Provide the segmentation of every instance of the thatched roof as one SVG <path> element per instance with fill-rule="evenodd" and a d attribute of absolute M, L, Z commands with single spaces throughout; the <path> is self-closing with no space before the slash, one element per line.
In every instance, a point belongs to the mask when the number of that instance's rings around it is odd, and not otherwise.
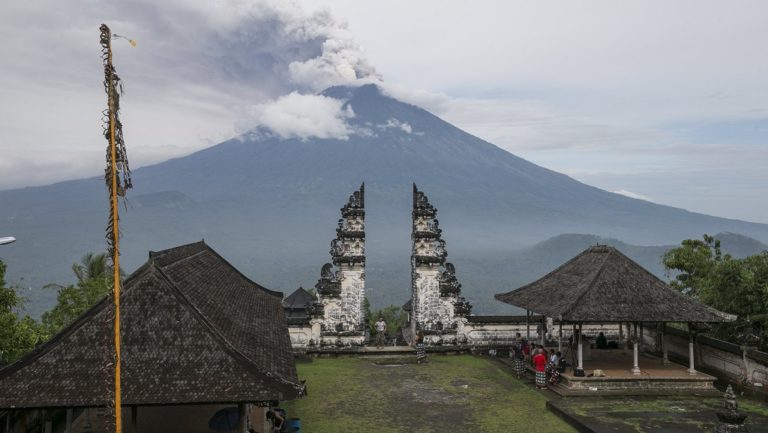
<path fill-rule="evenodd" d="M 607 246 L 593 246 L 538 280 L 507 293 L 494 295 L 496 299 L 558 320 L 577 322 L 608 322 L 631 321 L 660 322 L 720 322 L 734 320 L 735 317 L 708 307 L 674 290 L 661 280 L 614 248 Z"/>
<path fill-rule="evenodd" d="M 297 376 L 286 321 L 281 303 L 281 293 L 268 290 L 249 280 L 203 242 L 199 242 L 163 251 L 150 253 L 150 260 L 125 280 L 121 297 L 122 345 L 122 397 L 124 405 L 148 405 L 252 402 L 293 399 L 300 394 L 301 388 Z M 63 407 L 86 407 L 105 406 L 108 401 L 106 390 L 111 388 L 112 317 L 114 310 L 111 299 L 105 299 L 48 342 L 19 361 L 0 370 L 0 408 Z"/>

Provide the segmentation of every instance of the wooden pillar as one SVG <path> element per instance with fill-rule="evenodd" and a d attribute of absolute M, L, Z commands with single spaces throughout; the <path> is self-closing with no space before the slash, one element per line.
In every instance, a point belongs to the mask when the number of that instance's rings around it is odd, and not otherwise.
<path fill-rule="evenodd" d="M 528 310 L 526 310 L 526 338 L 530 344 L 530 311 Z"/>
<path fill-rule="evenodd" d="M 695 370 L 694 359 L 694 337 L 693 328 L 691 323 L 688 324 L 689 336 L 689 367 L 688 371 L 689 375 L 696 375 L 697 371 Z"/>
<path fill-rule="evenodd" d="M 638 325 L 636 321 L 634 324 L 634 331 L 635 341 L 633 345 L 633 367 L 631 371 L 634 375 L 638 375 L 642 373 L 639 367 L 639 350 Z"/>
<path fill-rule="evenodd" d="M 643 339 L 644 333 L 644 326 L 643 322 L 639 322 L 639 336 L 638 340 L 639 344 L 638 343 L 639 348 L 639 352 L 642 353 L 644 352 L 643 347 L 644 349 L 644 343 Z"/>
<path fill-rule="evenodd" d="M 52 433 L 53 431 L 52 416 L 52 411 L 48 410 L 43 410 L 43 422 L 44 427 L 43 432 L 46 433 Z"/>
<path fill-rule="evenodd" d="M 5 421 L 5 431 L 6 433 L 10 433 L 11 425 L 11 413 L 9 410 L 6 414 Z"/>
<path fill-rule="evenodd" d="M 137 425 L 138 407 L 136 406 L 131 406 L 131 410 L 130 421 L 128 432 L 131 433 L 136 433 L 137 429 Z"/>
<path fill-rule="evenodd" d="M 546 324 L 546 317 L 542 315 L 542 320 L 540 325 L 541 333 L 539 337 L 540 337 L 540 343 L 544 348 L 545 344 Z"/>
<path fill-rule="evenodd" d="M 666 322 L 662 323 L 661 334 L 662 356 L 662 364 L 665 365 L 669 364 L 668 352 L 668 348 L 666 332 Z"/>
<path fill-rule="evenodd" d="M 633 326 L 632 322 L 627 322 L 626 325 L 627 329 L 626 330 L 628 337 L 633 335 L 632 330 L 633 332 L 632 324 Z M 635 336 L 636 338 L 636 335 Z M 629 341 L 629 338 L 628 339 Z"/>
<path fill-rule="evenodd" d="M 239 414 L 238 422 L 238 426 L 237 433 L 247 433 L 247 424 L 246 407 L 246 403 L 238 403 L 238 416 Z"/>
<path fill-rule="evenodd" d="M 619 339 L 618 344 L 619 348 L 621 348 L 625 347 L 624 344 L 624 337 L 623 326 L 624 326 L 623 322 L 619 322 Z"/>
<path fill-rule="evenodd" d="M 72 433 L 72 426 L 74 419 L 74 412 L 73 408 L 67 408 L 66 411 L 66 415 L 65 428 L 64 432 L 67 433 Z"/>
<path fill-rule="evenodd" d="M 583 356 L 582 335 L 582 324 L 583 323 L 579 322 L 578 327 L 578 368 L 583 370 Z"/>
<path fill-rule="evenodd" d="M 559 350 L 562 354 L 562 321 L 560 321 L 559 326 L 558 346 L 558 352 Z"/>

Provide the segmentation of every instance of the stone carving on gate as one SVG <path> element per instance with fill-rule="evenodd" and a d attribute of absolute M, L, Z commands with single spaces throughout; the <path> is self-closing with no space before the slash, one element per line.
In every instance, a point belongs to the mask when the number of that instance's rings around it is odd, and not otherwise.
<path fill-rule="evenodd" d="M 337 221 L 336 238 L 331 241 L 329 253 L 333 263 L 327 263 L 321 268 L 320 278 L 315 286 L 319 300 L 309 307 L 314 340 L 321 346 L 359 346 L 364 344 L 365 329 L 363 305 L 365 297 L 365 231 L 364 184 L 351 195 L 348 201 L 340 210 L 342 218 Z"/>
<path fill-rule="evenodd" d="M 460 323 L 471 311 L 471 304 L 460 296 L 461 285 L 458 281 L 454 265 L 446 262 L 447 250 L 437 218 L 437 210 L 429 201 L 426 195 L 413 184 L 413 193 L 412 260 L 411 332 L 420 331 L 427 334 L 427 344 L 457 344 L 456 334 Z"/>

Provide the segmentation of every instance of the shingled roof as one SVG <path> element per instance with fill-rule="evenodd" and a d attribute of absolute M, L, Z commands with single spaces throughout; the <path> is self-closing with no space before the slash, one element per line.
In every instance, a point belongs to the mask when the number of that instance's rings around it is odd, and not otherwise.
<path fill-rule="evenodd" d="M 599 245 L 589 248 L 561 266 L 538 280 L 507 293 L 494 295 L 497 300 L 557 319 L 572 322 L 612 322 L 629 321 L 652 322 L 720 322 L 734 320 L 734 316 L 710 308 L 678 292 L 613 247 Z"/>
<path fill-rule="evenodd" d="M 286 321 L 281 303 L 282 294 L 264 288 L 249 280 L 202 241 L 158 252 L 150 252 L 149 261 L 125 280 L 121 296 L 122 348 L 122 400 L 124 405 L 147 405 L 254 402 L 293 399 L 300 395 L 302 388 L 297 377 Z M 0 370 L 0 408 L 67 407 L 94 407 L 107 405 L 109 398 L 105 390 L 110 388 L 113 304 L 106 298 L 48 342 L 17 362 Z"/>
<path fill-rule="evenodd" d="M 309 304 L 316 300 L 316 297 L 314 296 L 302 287 L 300 287 L 288 296 L 283 299 L 282 303 L 284 308 L 289 309 L 299 309 L 297 310 L 305 309 L 307 306 Z"/>

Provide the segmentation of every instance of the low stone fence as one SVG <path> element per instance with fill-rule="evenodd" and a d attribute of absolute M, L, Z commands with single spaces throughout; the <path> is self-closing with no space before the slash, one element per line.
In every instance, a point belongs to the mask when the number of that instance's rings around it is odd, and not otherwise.
<path fill-rule="evenodd" d="M 541 317 L 535 315 L 527 320 L 525 316 L 469 316 L 459 321 L 456 329 L 446 330 L 443 334 L 439 331 L 431 331 L 427 337 L 427 344 L 434 346 L 450 345 L 483 348 L 509 348 L 514 341 L 517 333 L 533 342 L 538 342 L 541 338 L 540 332 L 546 332 L 546 339 L 548 343 L 556 345 L 561 336 L 559 323 L 549 320 L 543 330 Z M 293 349 L 306 350 L 345 348 L 364 344 L 359 336 L 325 335 L 316 323 L 313 327 L 307 319 L 288 319 L 289 332 Z M 581 330 L 586 337 L 596 337 L 601 331 L 610 339 L 618 339 L 619 329 L 618 324 L 585 324 Z M 566 325 L 562 327 L 563 339 L 569 338 L 572 332 L 572 325 Z M 406 336 L 406 341 L 411 340 Z"/>
<path fill-rule="evenodd" d="M 296 353 L 303 353 L 308 350 L 323 351 L 350 351 L 350 349 L 363 347 L 367 338 L 366 334 L 362 332 L 342 331 L 323 331 L 319 322 L 311 323 L 307 318 L 288 318 L 288 329 L 292 347 Z"/>
<path fill-rule="evenodd" d="M 752 347 L 746 347 L 723 341 L 704 335 L 700 335 L 695 339 L 694 350 L 695 368 L 715 376 L 724 381 L 732 384 L 741 390 L 768 398 L 768 353 L 761 352 Z M 684 364 L 688 364 L 688 350 L 689 336 L 688 331 L 667 327 L 666 332 L 666 339 L 667 349 L 670 359 Z M 660 332 L 654 328 L 644 329 L 643 336 L 643 350 L 657 354 L 661 354 Z"/>

